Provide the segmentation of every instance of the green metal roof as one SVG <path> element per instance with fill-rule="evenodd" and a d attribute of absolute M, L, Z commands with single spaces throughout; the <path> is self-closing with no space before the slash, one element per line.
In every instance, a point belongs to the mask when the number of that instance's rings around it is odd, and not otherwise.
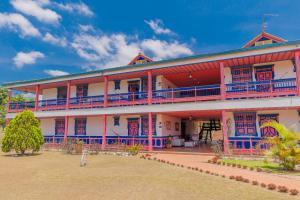
<path fill-rule="evenodd" d="M 242 48 L 214 53 L 202 54 L 195 55 L 178 58 L 164 60 L 151 62 L 143 64 L 131 65 L 121 66 L 112 68 L 108 68 L 90 71 L 87 72 L 75 73 L 67 75 L 54 77 L 50 77 L 39 79 L 22 81 L 8 82 L 2 84 L 1 86 L 5 87 L 14 86 L 21 84 L 28 84 L 37 82 L 54 80 L 64 78 L 69 78 L 77 76 L 93 74 L 100 73 L 117 71 L 118 70 L 129 69 L 143 67 L 171 62 L 185 61 L 186 60 L 192 59 L 207 58 L 215 56 L 219 56 L 223 55 L 230 54 L 245 52 L 258 50 L 271 48 L 284 46 L 300 44 L 300 40 L 297 40 L 293 41 L 279 43 L 276 43 L 259 46 L 252 47 L 246 48 Z"/>

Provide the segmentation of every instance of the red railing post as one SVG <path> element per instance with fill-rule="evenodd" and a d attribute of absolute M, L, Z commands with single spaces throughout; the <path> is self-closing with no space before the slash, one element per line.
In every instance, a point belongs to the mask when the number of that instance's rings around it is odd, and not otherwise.
<path fill-rule="evenodd" d="M 226 98 L 226 92 L 225 79 L 224 64 L 223 62 L 220 62 L 220 77 L 221 83 L 220 88 L 221 100 L 225 100 Z"/>
<path fill-rule="evenodd" d="M 104 107 L 108 107 L 108 76 L 104 76 Z"/>
<path fill-rule="evenodd" d="M 107 124 L 107 116 L 105 113 L 103 116 L 103 127 L 102 142 L 102 150 L 104 150 L 106 145 L 106 141 L 107 127 L 106 128 Z"/>
<path fill-rule="evenodd" d="M 224 110 L 222 110 L 222 116 L 223 132 L 223 136 L 224 152 L 226 155 L 228 152 L 228 131 L 226 116 L 226 111 Z"/>
<path fill-rule="evenodd" d="M 37 85 L 35 89 L 35 111 L 38 111 L 39 107 L 39 97 L 40 85 Z"/>
<path fill-rule="evenodd" d="M 152 87 L 153 89 L 152 82 L 152 70 L 149 70 L 148 73 L 148 104 L 151 105 L 152 103 Z"/>
<path fill-rule="evenodd" d="M 152 142 L 153 136 L 152 138 L 153 130 L 152 122 L 153 124 L 152 119 L 152 112 L 149 112 L 148 115 L 148 151 L 152 151 L 153 149 Z"/>

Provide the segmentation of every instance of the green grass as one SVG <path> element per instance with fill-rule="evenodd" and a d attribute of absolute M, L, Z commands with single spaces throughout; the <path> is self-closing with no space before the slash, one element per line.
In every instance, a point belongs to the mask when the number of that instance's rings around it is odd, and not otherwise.
<path fill-rule="evenodd" d="M 261 168 L 267 171 L 274 173 L 282 174 L 286 174 L 300 176 L 300 171 L 288 171 L 284 170 L 280 167 L 278 163 L 270 162 L 271 161 L 266 162 L 262 160 L 250 160 L 232 159 L 223 159 L 224 162 L 232 164 L 239 164 L 243 166 L 247 166 L 248 168 L 252 167 L 256 169 L 257 168 Z"/>

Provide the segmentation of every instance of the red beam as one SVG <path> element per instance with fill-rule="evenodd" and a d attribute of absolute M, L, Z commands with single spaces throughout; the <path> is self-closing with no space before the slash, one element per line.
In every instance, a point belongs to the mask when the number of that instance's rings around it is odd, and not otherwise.
<path fill-rule="evenodd" d="M 224 63 L 222 62 L 220 62 L 220 77 L 221 83 L 220 87 L 221 93 L 221 99 L 224 100 L 225 100 L 225 96 L 226 92 L 225 89 L 226 91 L 225 82 L 225 76 L 224 67 Z"/>
<path fill-rule="evenodd" d="M 65 116 L 65 128 L 64 137 L 64 141 L 67 142 L 68 133 L 69 127 L 69 116 Z"/>
<path fill-rule="evenodd" d="M 152 119 L 152 112 L 149 112 L 148 115 L 148 151 L 152 151 L 153 150 L 152 137 L 153 131 L 152 122 L 153 124 Z"/>
<path fill-rule="evenodd" d="M 223 136 L 224 140 L 223 138 L 224 144 L 224 152 L 225 154 L 228 153 L 228 137 L 227 128 L 228 130 L 226 116 L 226 111 L 222 110 L 222 120 L 223 128 L 222 126 L 223 130 Z"/>
<path fill-rule="evenodd" d="M 104 79 L 104 107 L 107 107 L 108 105 L 108 76 L 105 76 Z"/>
<path fill-rule="evenodd" d="M 106 145 L 106 141 L 107 127 L 107 116 L 105 113 L 103 116 L 103 127 L 102 142 L 102 150 L 104 150 Z"/>
<path fill-rule="evenodd" d="M 40 85 L 36 85 L 35 94 L 36 94 L 35 99 L 35 111 L 38 111 L 39 105 L 39 95 Z"/>
<path fill-rule="evenodd" d="M 70 104 L 71 90 L 71 81 L 68 81 L 67 84 L 67 97 L 66 108 L 69 109 L 70 109 Z"/>
<path fill-rule="evenodd" d="M 148 104 L 151 105 L 152 103 L 152 70 L 149 70 L 148 73 Z"/>
<path fill-rule="evenodd" d="M 296 67 L 295 65 L 296 69 L 296 82 L 297 86 L 296 84 L 298 96 L 300 96 L 300 52 L 298 51 L 296 52 L 295 53 L 295 63 Z"/>

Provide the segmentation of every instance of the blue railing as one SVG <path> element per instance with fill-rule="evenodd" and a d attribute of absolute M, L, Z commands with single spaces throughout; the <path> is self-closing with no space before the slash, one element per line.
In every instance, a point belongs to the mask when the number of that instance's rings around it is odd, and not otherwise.
<path fill-rule="evenodd" d="M 14 110 L 19 110 L 30 109 L 34 109 L 35 107 L 35 102 L 33 101 L 29 101 L 31 102 L 11 102 L 9 105 L 9 109 Z"/>

